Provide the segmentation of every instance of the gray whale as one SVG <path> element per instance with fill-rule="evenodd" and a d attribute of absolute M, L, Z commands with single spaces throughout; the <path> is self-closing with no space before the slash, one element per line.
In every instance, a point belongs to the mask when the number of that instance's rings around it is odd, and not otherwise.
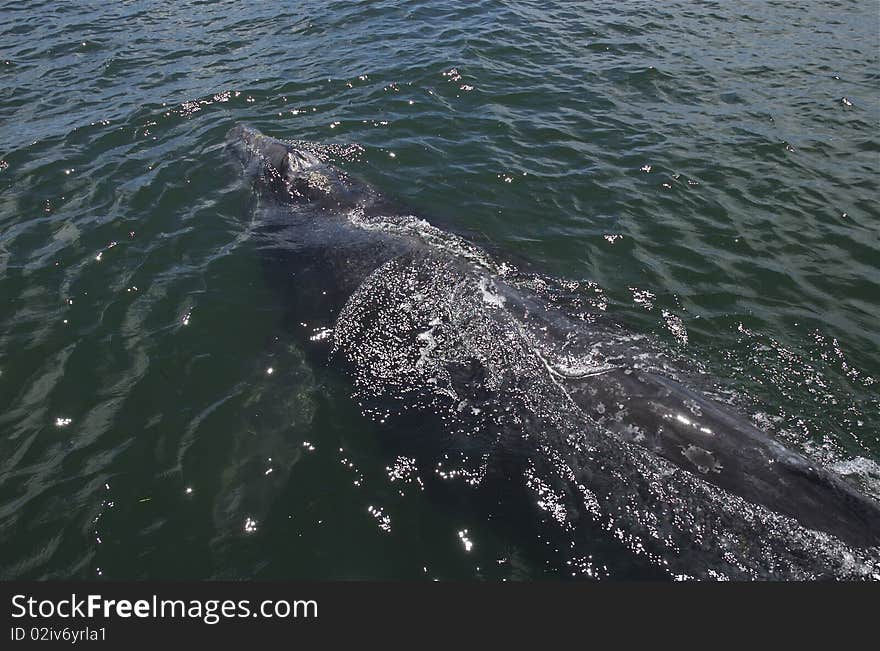
<path fill-rule="evenodd" d="M 226 141 L 257 190 L 257 237 L 286 280 L 283 291 L 303 335 L 339 363 L 352 377 L 354 395 L 365 413 L 380 422 L 405 421 L 442 439 L 453 448 L 474 451 L 476 480 L 494 471 L 515 472 L 566 536 L 569 567 L 589 567 L 577 541 L 603 535 L 672 577 L 747 579 L 880 578 L 880 504 L 839 476 L 760 431 L 743 415 L 689 387 L 678 371 L 650 353 L 649 341 L 574 308 L 575 284 L 521 271 L 464 238 L 412 215 L 367 184 L 332 165 L 309 143 L 281 141 L 239 124 L 230 130 Z"/>

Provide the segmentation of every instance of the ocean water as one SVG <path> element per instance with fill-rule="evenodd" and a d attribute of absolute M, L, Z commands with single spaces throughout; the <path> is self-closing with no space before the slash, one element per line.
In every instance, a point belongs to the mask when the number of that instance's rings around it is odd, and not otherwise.
<path fill-rule="evenodd" d="M 565 2 L 412 0 L 405 2 L 68 2 L 0 1 L 0 578 L 109 578 L 530 579 L 569 576 L 541 530 L 520 525 L 515 513 L 491 514 L 469 488 L 393 451 L 352 400 L 346 379 L 308 361 L 284 322 L 284 299 L 265 276 L 247 224 L 251 193 L 223 149 L 226 130 L 241 120 L 277 137 L 337 144 L 343 165 L 421 214 L 454 224 L 550 275 L 592 283 L 596 303 L 612 318 L 694 364 L 762 428 L 880 496 L 880 33 L 876 2 Z M 602 577 L 629 578 L 626 553 L 599 545 L 593 563 Z"/>

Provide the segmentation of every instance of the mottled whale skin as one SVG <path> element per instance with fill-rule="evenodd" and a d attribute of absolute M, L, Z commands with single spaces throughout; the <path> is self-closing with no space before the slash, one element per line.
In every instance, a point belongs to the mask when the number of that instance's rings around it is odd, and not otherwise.
<path fill-rule="evenodd" d="M 604 534 L 672 577 L 749 579 L 880 578 L 880 505 L 843 478 L 758 430 L 745 416 L 687 386 L 679 371 L 646 350 L 650 342 L 574 308 L 572 284 L 519 271 L 463 238 L 410 215 L 369 185 L 326 162 L 314 145 L 279 141 L 239 124 L 228 133 L 228 145 L 255 184 L 257 201 L 256 231 L 267 256 L 277 262 L 287 279 L 283 292 L 307 339 L 322 342 L 353 377 L 353 393 L 367 414 L 382 422 L 412 417 L 417 427 L 432 421 L 432 431 L 454 447 L 476 450 L 484 475 L 495 467 L 520 474 L 568 538 L 569 566 L 589 565 L 577 552 L 583 540 Z"/>

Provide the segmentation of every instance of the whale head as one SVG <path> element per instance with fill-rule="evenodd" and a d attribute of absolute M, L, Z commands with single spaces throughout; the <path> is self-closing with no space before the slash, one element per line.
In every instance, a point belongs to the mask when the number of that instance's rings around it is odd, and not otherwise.
<path fill-rule="evenodd" d="M 238 124 L 227 133 L 227 144 L 233 154 L 242 164 L 247 174 L 253 176 L 262 190 L 274 193 L 277 199 L 287 203 L 324 209 L 331 208 L 352 208 L 367 202 L 371 194 L 367 186 L 328 163 L 308 148 L 308 143 L 295 144 L 270 137 L 249 126 Z"/>

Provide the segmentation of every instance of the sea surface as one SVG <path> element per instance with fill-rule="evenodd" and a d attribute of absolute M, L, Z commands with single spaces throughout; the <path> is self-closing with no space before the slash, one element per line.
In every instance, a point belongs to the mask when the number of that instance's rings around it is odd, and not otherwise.
<path fill-rule="evenodd" d="M 308 361 L 284 322 L 284 301 L 265 276 L 248 226 L 251 191 L 223 148 L 226 130 L 241 120 L 279 138 L 311 140 L 359 153 L 346 166 L 421 215 L 452 223 L 552 276 L 591 283 L 597 304 L 613 319 L 695 364 L 761 428 L 880 496 L 880 27 L 877 2 L 547 2 L 470 0 L 327 2 L 27 2 L 0 2 L 0 578 L 105 578 L 535 579 L 570 575 L 541 532 L 487 514 L 469 488 L 387 448 L 378 426 L 359 412 L 346 379 Z M 606 560 L 606 544 L 592 558 L 597 578 L 627 578 L 625 550 Z"/>

